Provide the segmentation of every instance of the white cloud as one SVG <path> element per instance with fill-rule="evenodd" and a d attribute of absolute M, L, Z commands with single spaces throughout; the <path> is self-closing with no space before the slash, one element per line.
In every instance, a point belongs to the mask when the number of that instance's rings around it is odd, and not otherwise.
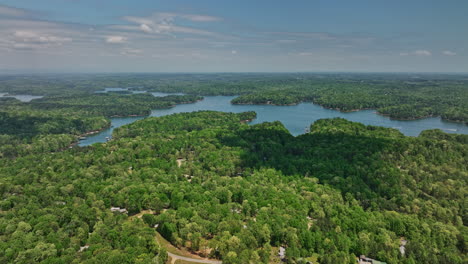
<path fill-rule="evenodd" d="M 220 17 L 209 16 L 205 15 L 191 14 L 178 13 L 164 12 L 157 12 L 152 15 L 152 17 L 161 20 L 170 20 L 171 22 L 179 18 L 186 20 L 188 20 L 194 22 L 214 22 L 222 20 Z M 147 23 L 145 22 L 140 22 L 143 23 Z"/>
<path fill-rule="evenodd" d="M 404 52 L 400 53 L 400 56 L 412 56 L 410 55 L 415 56 L 432 56 L 432 53 L 430 51 L 426 50 L 416 50 L 412 52 Z"/>
<path fill-rule="evenodd" d="M 142 24 L 141 23 L 140 28 L 143 32 L 149 33 L 153 32 L 153 29 L 149 26 L 146 24 Z"/>
<path fill-rule="evenodd" d="M 430 51 L 426 50 L 416 50 L 414 53 L 414 55 L 421 56 L 430 56 L 433 54 Z"/>
<path fill-rule="evenodd" d="M 133 22 L 139 24 L 149 24 L 153 23 L 153 20 L 149 18 L 140 17 L 130 16 L 126 16 L 122 18 L 124 19 L 122 20 L 130 21 L 128 22 Z"/>
<path fill-rule="evenodd" d="M 126 49 L 123 49 L 121 53 L 122 55 L 133 56 L 142 54 L 143 52 L 142 50 L 138 49 L 124 48 Z"/>
<path fill-rule="evenodd" d="M 28 13 L 24 10 L 16 8 L 13 8 L 5 6 L 0 6 L 0 16 L 9 17 L 18 17 L 27 15 Z"/>
<path fill-rule="evenodd" d="M 237 50 L 232 50 L 231 53 L 233 54 L 237 54 Z"/>
<path fill-rule="evenodd" d="M 70 42 L 73 40 L 70 38 L 61 37 L 40 33 L 41 32 L 27 31 L 17 31 L 13 34 L 16 42 L 23 43 L 35 43 L 40 44 L 38 43 L 51 44 L 58 44 L 60 45 L 66 42 Z"/>
<path fill-rule="evenodd" d="M 338 37 L 329 33 L 319 32 L 268 32 L 266 33 L 275 36 L 290 37 L 304 39 L 325 40 L 336 40 Z"/>
<path fill-rule="evenodd" d="M 212 35 L 215 33 L 205 30 L 189 27 L 176 25 L 176 19 L 182 19 L 189 20 L 193 22 L 212 22 L 221 20 L 220 18 L 208 16 L 200 15 L 185 14 L 173 13 L 155 13 L 151 16 L 147 17 L 126 16 L 122 19 L 128 22 L 137 24 L 137 26 L 127 25 L 119 25 L 114 27 L 117 28 L 127 30 L 137 30 L 142 31 L 146 33 L 161 34 L 165 34 L 172 35 L 176 33 L 192 34 L 203 35 Z"/>
<path fill-rule="evenodd" d="M 212 22 L 219 21 L 222 19 L 218 17 L 217 17 L 202 15 L 198 15 L 182 14 L 176 15 L 178 14 L 174 14 L 175 16 L 179 16 L 185 19 L 195 22 Z"/>
<path fill-rule="evenodd" d="M 125 43 L 127 40 L 127 38 L 122 36 L 117 36 L 117 35 L 115 36 L 107 36 L 106 38 L 106 42 L 109 43 L 116 44 Z"/>
<path fill-rule="evenodd" d="M 453 56 L 457 55 L 455 52 L 447 50 L 446 50 L 441 53 L 444 55 L 449 56 Z"/>
<path fill-rule="evenodd" d="M 21 50 L 31 50 L 36 49 L 41 47 L 36 44 L 26 43 L 14 43 L 13 46 L 14 49 Z"/>

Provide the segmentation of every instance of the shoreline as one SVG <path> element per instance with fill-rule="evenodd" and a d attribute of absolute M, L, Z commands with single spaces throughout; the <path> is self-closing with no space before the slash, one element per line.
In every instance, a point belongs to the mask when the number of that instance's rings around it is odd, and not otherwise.
<path fill-rule="evenodd" d="M 86 138 L 86 136 L 93 135 L 97 134 L 111 127 L 112 123 L 110 121 L 108 125 L 96 130 L 87 131 L 87 132 L 77 135 L 76 136 L 76 140 L 71 144 L 66 148 L 72 148 L 78 145 L 80 141 L 82 138 Z"/>
<path fill-rule="evenodd" d="M 303 102 L 287 104 L 274 104 L 270 102 L 271 103 L 266 102 L 268 103 L 259 103 L 257 104 L 252 102 L 244 103 L 232 103 L 231 101 L 231 104 L 236 105 L 264 105 L 281 106 L 293 106 L 297 105 L 301 103 L 303 103 Z"/>
<path fill-rule="evenodd" d="M 253 119 L 239 120 L 241 121 L 239 122 L 244 124 L 252 122 L 255 118 Z"/>
<path fill-rule="evenodd" d="M 116 118 L 122 118 L 139 117 L 143 117 L 145 118 L 150 116 L 152 111 L 156 109 L 169 109 L 175 107 L 180 104 L 189 104 L 198 102 L 204 100 L 202 99 L 198 99 L 200 100 L 183 102 L 168 106 L 169 107 L 155 108 L 151 110 L 146 114 L 141 114 L 121 115 L 113 115 L 105 118 L 111 118 L 109 119 Z M 77 140 L 68 146 L 68 148 L 71 148 L 78 145 L 82 139 L 82 138 L 86 138 L 87 136 L 94 135 L 98 134 L 111 127 L 112 125 L 112 121 L 111 119 L 108 125 L 97 130 L 88 131 L 82 134 L 76 135 Z"/>
<path fill-rule="evenodd" d="M 356 112 L 360 111 L 369 110 L 375 110 L 374 114 L 383 116 L 389 118 L 390 120 L 403 121 L 411 121 L 434 117 L 439 117 L 444 122 L 448 122 L 468 125 L 463 121 L 459 121 L 444 119 L 440 116 L 431 115 L 427 116 L 410 118 L 395 118 L 388 114 L 384 114 L 379 112 L 376 108 L 365 108 L 359 109 L 343 110 L 339 108 L 335 108 L 324 105 L 310 101 L 303 101 L 296 103 L 280 105 L 282 104 L 274 104 L 270 102 L 257 104 L 251 102 L 247 103 L 232 103 L 232 100 L 230 103 L 234 105 L 262 105 L 285 106 L 292 106 L 297 105 L 303 103 L 309 103 L 317 105 L 323 108 L 338 111 L 344 113 Z M 192 101 L 188 101 L 182 102 L 165 107 L 155 108 L 150 111 L 146 114 L 119 115 L 114 115 L 107 118 L 122 118 L 141 117 L 145 118 L 150 116 L 153 110 L 163 109 L 167 109 L 175 107 L 181 104 L 191 104 L 199 102 L 204 100 L 205 98 Z M 109 126 L 104 127 L 98 130 L 88 131 L 85 133 L 77 136 L 77 138 L 84 137 L 97 134 L 107 129 L 112 125 L 112 120 Z M 239 120 L 240 123 L 249 123 L 256 119 L 256 118 L 253 119 Z M 71 147 L 76 146 L 81 142 L 78 140 L 69 146 Z"/>
<path fill-rule="evenodd" d="M 164 109 L 169 109 L 175 107 L 180 104 L 189 104 L 198 102 L 204 100 L 202 99 L 199 100 L 182 102 L 167 106 L 167 107 L 154 108 L 148 111 L 147 113 L 143 114 L 139 114 L 121 115 L 114 115 L 108 117 L 110 118 L 117 118 L 136 117 L 148 117 L 151 113 L 153 110 Z"/>
<path fill-rule="evenodd" d="M 263 103 L 259 103 L 257 104 L 252 102 L 240 103 L 232 103 L 231 101 L 231 104 L 236 105 L 263 105 L 286 106 L 293 106 L 298 105 L 302 103 L 310 103 L 315 104 L 322 107 L 326 109 L 335 110 L 344 113 L 348 113 L 369 110 L 375 110 L 375 114 L 387 117 L 392 120 L 401 121 L 412 121 L 424 119 L 429 118 L 435 118 L 440 117 L 442 121 L 447 122 L 459 123 L 463 124 L 468 125 L 468 123 L 464 121 L 458 120 L 453 120 L 444 118 L 440 115 L 431 115 L 419 117 L 415 117 L 401 118 L 393 117 L 389 114 L 380 113 L 377 108 L 365 108 L 359 109 L 343 110 L 337 107 L 328 107 L 328 106 L 311 101 L 300 101 L 302 102 L 287 104 L 283 104 Z"/>

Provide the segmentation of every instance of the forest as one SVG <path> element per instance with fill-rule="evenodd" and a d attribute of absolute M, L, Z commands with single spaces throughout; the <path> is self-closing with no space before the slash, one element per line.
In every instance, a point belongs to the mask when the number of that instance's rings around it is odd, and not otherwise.
<path fill-rule="evenodd" d="M 439 115 L 446 119 L 466 122 L 466 78 L 458 75 L 429 75 L 422 79 L 399 75 L 375 74 L 260 74 L 161 74 L 0 76 L 0 93 L 45 95 L 28 103 L 11 98 L 0 98 L 0 263 L 192 263 L 172 260 L 170 253 L 174 249 L 227 264 L 268 263 L 315 264 L 357 263 L 356 258 L 362 255 L 390 264 L 403 263 L 468 264 L 468 213 L 466 204 L 468 195 L 468 135 L 449 134 L 437 129 L 424 131 L 417 137 L 407 137 L 396 129 L 364 125 L 339 118 L 319 120 L 310 125 L 309 132 L 295 137 L 279 122 L 248 125 L 256 116 L 256 112 L 230 113 L 203 111 L 146 118 L 115 129 L 111 141 L 80 147 L 75 145 L 80 135 L 108 127 L 112 116 L 148 115 L 152 110 L 202 100 L 204 95 L 240 95 L 233 103 L 293 104 L 308 101 L 345 111 L 368 108 L 402 119 Z M 95 93 L 104 87 L 128 87 L 130 92 Z M 156 97 L 148 92 L 181 92 L 186 94 Z"/>
<path fill-rule="evenodd" d="M 64 149 L 77 141 L 79 136 L 88 132 L 101 130 L 110 126 L 110 117 L 117 116 L 134 116 L 139 115 L 144 116 L 149 115 L 152 109 L 172 107 L 177 104 L 195 102 L 203 97 L 190 95 L 155 97 L 150 94 L 143 94 L 123 95 L 109 93 L 111 94 L 89 94 L 58 96 L 52 96 L 34 100 L 29 103 L 24 103 L 12 98 L 0 101 L 0 157 L 13 157 L 30 153 L 39 153 Z"/>
<path fill-rule="evenodd" d="M 0 93 L 57 96 L 81 94 L 87 94 L 100 90 L 104 87 L 124 87 L 132 90 L 154 92 L 175 92 L 201 96 L 206 95 L 240 95 L 231 102 L 235 104 L 265 104 L 288 105 L 304 102 L 312 102 L 326 107 L 343 111 L 354 111 L 364 109 L 375 109 L 381 114 L 397 119 L 405 120 L 439 116 L 445 120 L 468 123 L 468 76 L 460 74 L 382 74 L 311 73 L 240 73 L 236 74 L 221 73 L 217 74 L 126 74 L 38 75 L 26 76 L 20 75 L 0 76 Z"/>
<path fill-rule="evenodd" d="M 312 258 L 319 263 L 356 263 L 355 257 L 363 254 L 388 263 L 465 263 L 467 259 L 466 203 L 468 136 L 447 134 L 437 130 L 425 131 L 420 137 L 405 137 L 396 130 L 362 125 L 341 119 L 325 119 L 312 124 L 310 133 L 293 138 L 279 121 L 250 126 L 240 121 L 255 118 L 255 113 L 237 114 L 203 111 L 141 120 L 115 130 L 113 141 L 84 148 L 75 148 L 56 153 L 31 154 L 13 159 L 0 159 L 1 191 L 0 246 L 1 250 L 0 261 L 4 263 L 27 263 L 31 260 L 43 263 L 165 263 L 167 257 L 164 249 L 154 241 L 156 231 L 174 245 L 228 263 L 273 263 L 278 246 L 286 248 L 285 262 L 302 263 Z M 152 212 L 135 221 L 129 221 L 126 214 L 111 212 L 110 207 L 125 208 L 130 216 L 147 209 Z M 403 255 L 399 249 L 402 239 L 408 241 Z"/>

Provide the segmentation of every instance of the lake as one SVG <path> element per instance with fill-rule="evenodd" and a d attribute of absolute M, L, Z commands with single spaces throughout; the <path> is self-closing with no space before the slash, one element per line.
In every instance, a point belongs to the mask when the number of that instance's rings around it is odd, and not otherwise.
<path fill-rule="evenodd" d="M 12 97 L 17 99 L 23 102 L 29 102 L 34 99 L 38 99 L 43 97 L 43 96 L 25 95 L 7 95 L 7 93 L 0 93 L 0 97 Z"/>
<path fill-rule="evenodd" d="M 449 133 L 453 133 L 468 134 L 468 126 L 461 123 L 447 122 L 443 121 L 438 117 L 407 121 L 397 120 L 393 120 L 389 118 L 375 113 L 375 110 L 367 110 L 345 113 L 340 112 L 336 110 L 327 109 L 315 104 L 309 103 L 302 103 L 297 105 L 291 106 L 259 105 L 233 105 L 229 102 L 237 96 L 205 96 L 204 100 L 190 104 L 181 104 L 169 109 L 156 109 L 151 112 L 150 116 L 154 116 L 158 117 L 176 113 L 189 112 L 204 110 L 208 110 L 240 113 L 238 112 L 253 111 L 257 112 L 257 118 L 249 124 L 256 124 L 264 122 L 281 121 L 290 132 L 294 135 L 303 134 L 308 127 L 316 120 L 326 118 L 341 117 L 351 121 L 359 122 L 368 125 L 382 126 L 397 129 L 407 136 L 418 136 L 421 131 L 429 129 L 440 129 Z M 105 142 L 107 137 L 111 137 L 113 129 L 136 121 L 145 117 L 126 117 L 124 118 L 111 118 L 112 126 L 98 134 L 89 137 L 79 142 L 79 146 L 86 146 L 94 143 Z M 169 94 L 161 93 L 154 93 L 155 96 L 164 96 Z"/>

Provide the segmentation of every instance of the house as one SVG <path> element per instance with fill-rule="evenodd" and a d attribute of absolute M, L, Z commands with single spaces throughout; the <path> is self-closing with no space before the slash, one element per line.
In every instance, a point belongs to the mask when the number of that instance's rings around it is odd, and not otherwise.
<path fill-rule="evenodd" d="M 402 256 L 404 256 L 406 251 L 406 245 L 408 241 L 404 239 L 406 238 L 403 237 L 401 238 L 400 239 L 400 245 L 399 250 Z"/>
<path fill-rule="evenodd" d="M 241 209 L 236 208 L 232 208 L 231 211 L 233 213 L 240 214 L 242 212 Z"/>
<path fill-rule="evenodd" d="M 365 255 L 361 255 L 357 260 L 359 264 L 386 264 L 386 262 L 382 262 L 371 258 L 366 257 Z"/>
<path fill-rule="evenodd" d="M 88 246 L 90 245 L 86 245 L 81 247 L 80 248 L 78 252 L 82 252 L 90 247 Z"/>
<path fill-rule="evenodd" d="M 128 213 L 127 209 L 118 207 L 111 207 L 111 209 L 109 209 L 113 212 L 126 213 Z"/>
<path fill-rule="evenodd" d="M 279 255 L 280 259 L 285 259 L 285 255 L 286 251 L 284 247 L 280 247 L 279 250 L 278 257 Z"/>

